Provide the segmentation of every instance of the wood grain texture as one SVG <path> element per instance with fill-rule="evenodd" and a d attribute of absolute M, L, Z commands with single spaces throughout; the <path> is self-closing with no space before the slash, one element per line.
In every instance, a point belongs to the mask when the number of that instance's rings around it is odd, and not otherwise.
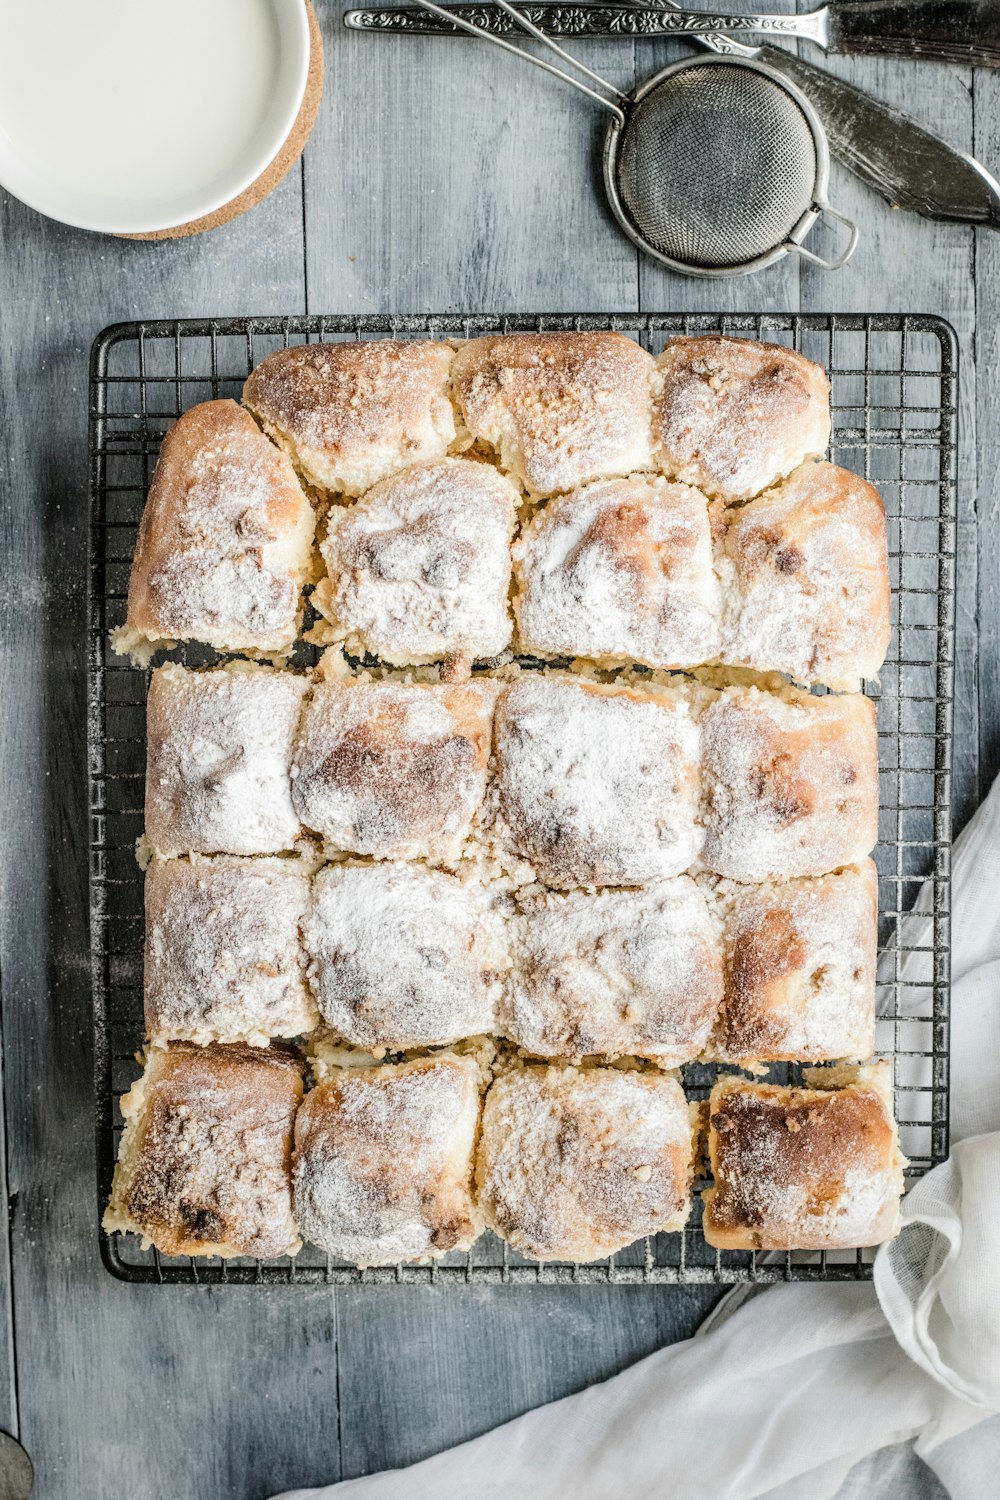
<path fill-rule="evenodd" d="M 666 1342 L 691 1334 L 719 1292 L 710 1288 L 481 1288 L 447 1296 L 435 1289 L 188 1290 L 120 1286 L 97 1262 L 91 1129 L 84 755 L 85 413 L 87 351 L 94 332 L 114 318 L 248 312 L 509 310 L 514 311 L 868 309 L 941 312 L 958 328 L 964 356 L 957 807 L 965 816 L 999 757 L 1000 522 L 991 489 L 984 499 L 982 600 L 976 599 L 976 410 L 980 472 L 997 470 L 999 244 L 987 235 L 905 218 L 835 169 L 830 198 L 861 219 L 865 238 L 850 269 L 829 277 L 793 262 L 743 281 L 711 282 L 675 277 L 638 258 L 600 198 L 600 112 L 564 86 L 475 43 L 348 36 L 339 30 L 339 7 L 319 7 L 327 55 L 327 94 L 303 166 L 254 212 L 200 240 L 128 245 L 58 227 L 1 198 L 0 472 L 6 479 L 0 526 L 4 584 L 0 597 L 0 796 L 6 813 L 0 860 L 0 961 L 10 1195 L 21 1436 L 36 1462 L 38 1499 L 261 1500 L 274 1491 L 409 1462 L 612 1372 Z M 976 143 L 987 159 L 1000 159 L 999 84 L 951 70 L 856 60 L 850 75 L 966 146 Z M 588 42 L 579 54 L 624 86 L 680 53 L 670 44 Z M 0 1424 L 14 1404 L 11 1365 L 0 1360 Z M 0 1347 L 10 1349 L 4 1259 L 0 1245 Z M 911 1476 L 894 1493 L 930 1495 Z"/>

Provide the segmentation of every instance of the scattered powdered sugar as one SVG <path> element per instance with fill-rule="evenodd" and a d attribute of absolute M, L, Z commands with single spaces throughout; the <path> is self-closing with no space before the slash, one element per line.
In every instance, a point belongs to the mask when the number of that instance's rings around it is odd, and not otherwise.
<path fill-rule="evenodd" d="M 717 929 L 700 888 L 685 876 L 638 891 L 575 892 L 521 897 L 521 912 L 510 921 L 513 961 L 500 1012 L 500 1030 L 525 1050 L 544 1056 L 581 1057 L 590 1054 L 642 1056 L 670 1068 L 697 1057 L 706 1043 L 722 997 L 722 974 Z"/>
<path fill-rule="evenodd" d="M 445 860 L 457 858 L 485 792 L 496 684 L 490 681 L 445 685 L 387 681 L 320 682 L 306 708 L 297 743 L 294 769 L 294 802 L 304 823 L 322 836 L 331 849 L 381 858 L 418 858 Z"/>
<path fill-rule="evenodd" d="M 302 676 L 267 669 L 190 671 L 172 662 L 152 672 L 147 703 L 146 837 L 159 854 L 199 853 L 266 854 L 292 849 L 301 826 L 291 800 L 290 763 L 293 738 L 308 683 Z"/>
<path fill-rule="evenodd" d="M 453 367 L 453 389 L 463 421 L 473 438 L 487 442 L 499 452 L 501 465 L 536 495 L 566 490 L 600 477 L 652 469 L 650 383 L 652 359 L 635 341 L 614 332 L 523 334 L 473 339 L 459 348 Z"/>
<path fill-rule="evenodd" d="M 685 871 L 698 855 L 701 837 L 698 815 L 698 732 L 688 700 L 680 694 L 640 692 L 627 688 L 604 688 L 585 680 L 525 673 L 511 684 L 498 701 L 495 726 L 497 767 L 498 835 L 535 866 L 539 879 L 555 887 L 642 884 Z"/>
<path fill-rule="evenodd" d="M 224 859 L 151 861 L 145 880 L 146 929 L 144 977 L 146 1034 L 155 1040 L 186 1038 L 198 1042 L 247 1040 L 264 1046 L 270 1037 L 292 1037 L 312 1030 L 319 1020 L 306 988 L 299 928 L 309 904 L 310 882 L 293 861 L 264 859 L 243 861 Z"/>
<path fill-rule="evenodd" d="M 645 1235 L 679 1228 L 688 1215 L 692 1157 L 692 1122 L 682 1089 L 673 1077 L 606 1068 L 541 1067 L 529 1065 L 500 1074 L 487 1093 L 477 1164 L 477 1188 L 487 1223 L 522 1253 L 544 1260 L 589 1261 L 613 1253 Z"/>
<path fill-rule="evenodd" d="M 371 653 L 385 661 L 404 664 L 460 653 L 474 658 L 496 656 L 508 646 L 512 629 L 508 607 L 510 547 L 519 492 L 514 484 L 489 464 L 453 458 L 411 467 L 373 487 L 355 506 L 331 512 L 328 535 L 321 546 L 329 577 L 317 590 L 313 601 L 333 623 L 336 635 L 356 654 Z"/>
<path fill-rule="evenodd" d="M 480 1074 L 472 1059 L 438 1056 L 394 1066 L 339 1069 L 308 1094 L 296 1119 L 293 1176 L 296 1219 L 303 1234 L 324 1251 L 362 1266 L 425 1258 L 472 1244 L 482 1224 L 471 1196 L 472 1159 L 479 1114 Z"/>
<path fill-rule="evenodd" d="M 519 589 L 516 607 L 522 649 L 546 655 L 569 655 L 637 662 L 659 667 L 693 666 L 714 660 L 719 652 L 720 598 L 714 569 L 707 500 L 696 490 L 651 476 L 634 475 L 629 478 L 604 480 L 550 501 L 527 526 L 514 550 Z"/>
<path fill-rule="evenodd" d="M 495 1030 L 500 978 L 508 963 L 504 926 L 482 889 L 425 866 L 404 864 L 332 865 L 319 873 L 314 882 L 311 907 L 304 928 L 304 941 L 310 956 L 309 977 L 324 1019 L 344 1040 L 376 1052 L 437 1045 Z"/>

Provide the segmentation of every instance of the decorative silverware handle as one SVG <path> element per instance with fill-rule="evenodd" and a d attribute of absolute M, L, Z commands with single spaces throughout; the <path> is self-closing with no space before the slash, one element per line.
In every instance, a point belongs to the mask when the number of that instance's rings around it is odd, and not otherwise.
<path fill-rule="evenodd" d="M 828 6 L 830 50 L 848 53 L 879 53 L 990 66 L 1000 66 L 1000 0 L 836 0 Z"/>
<path fill-rule="evenodd" d="M 626 6 L 585 6 L 559 3 L 521 6 L 523 16 L 552 36 L 656 36 L 724 33 L 779 34 L 810 39 L 825 45 L 826 11 L 803 15 L 708 15 L 698 12 L 653 10 Z M 348 11 L 343 22 L 351 29 L 419 34 L 460 34 L 445 21 L 417 7 L 389 7 L 381 9 Z M 491 35 L 517 35 L 516 23 L 496 5 L 449 6 L 457 16 L 490 31 Z"/>

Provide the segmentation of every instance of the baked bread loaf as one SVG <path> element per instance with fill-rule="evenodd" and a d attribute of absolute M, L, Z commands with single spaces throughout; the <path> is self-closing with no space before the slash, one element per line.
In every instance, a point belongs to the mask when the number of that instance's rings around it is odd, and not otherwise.
<path fill-rule="evenodd" d="M 324 1020 L 338 1037 L 375 1053 L 446 1044 L 494 1030 L 501 977 L 509 962 L 503 925 L 481 889 L 451 875 L 419 864 L 383 863 L 371 865 L 334 864 L 318 872 L 304 929 L 310 981 Z"/>
<path fill-rule="evenodd" d="M 113 639 L 114 649 L 144 662 L 158 647 L 195 639 L 223 651 L 288 652 L 294 643 L 301 617 L 301 591 L 310 576 L 315 515 L 288 459 L 263 434 L 250 415 L 231 400 L 217 400 L 195 406 L 183 414 L 165 436 L 144 508 L 129 582 L 127 624 Z"/>
<path fill-rule="evenodd" d="M 862 678 L 875 678 L 885 658 L 890 638 L 890 591 L 885 512 L 877 491 L 865 479 L 824 461 L 801 465 L 782 483 L 741 508 L 730 511 L 716 562 L 723 585 L 724 610 L 721 659 L 726 663 L 785 673 L 804 684 L 822 684 L 836 690 L 857 690 Z"/>
<path fill-rule="evenodd" d="M 701 860 L 709 870 L 739 881 L 764 881 L 823 874 L 866 859 L 878 835 L 878 774 L 875 706 L 864 695 L 816 696 L 792 688 L 771 692 L 739 686 L 726 688 L 710 703 L 701 718 L 703 797 L 705 837 Z"/>
<path fill-rule="evenodd" d="M 103 1226 L 109 1232 L 135 1232 L 166 1255 L 256 1256 L 266 1258 L 295 1252 L 300 1244 L 292 1217 L 289 1179 L 293 1119 L 302 1093 L 302 1058 L 289 1047 L 206 1046 L 177 1043 L 150 1051 L 144 1073 L 120 1103 L 126 1126 Z"/>
<path fill-rule="evenodd" d="M 311 602 L 332 623 L 332 636 L 355 655 L 370 653 L 391 664 L 406 665 L 455 656 L 481 658 L 499 655 L 510 643 L 512 628 L 508 603 L 511 569 L 510 546 L 520 494 L 514 483 L 489 465 L 455 457 L 411 467 L 375 485 L 354 506 L 332 511 L 321 549 L 328 575 L 315 589 Z"/>
<path fill-rule="evenodd" d="M 789 347 L 719 336 L 671 338 L 656 361 L 654 384 L 654 442 L 659 466 L 668 477 L 693 485 L 728 504 L 748 500 L 796 468 L 803 460 L 823 454 L 830 437 L 829 383 L 823 369 Z"/>
<path fill-rule="evenodd" d="M 530 493 L 540 496 L 571 489 L 594 479 L 652 468 L 650 382 L 652 359 L 637 343 L 620 333 L 601 332 L 533 333 L 479 337 L 458 347 L 452 371 L 454 397 L 470 439 L 498 452 L 502 468 L 513 475 Z"/>
<path fill-rule="evenodd" d="M 639 890 L 529 894 L 520 898 L 520 913 L 509 922 L 513 968 L 507 977 L 499 1018 L 499 1030 L 529 1054 L 578 1060 L 587 1055 L 640 1056 L 669 1069 L 696 1058 L 706 1045 L 722 998 L 722 974 L 717 927 L 699 887 L 684 876 Z"/>
<path fill-rule="evenodd" d="M 328 849 L 386 859 L 424 859 L 443 863 L 458 857 L 485 794 L 496 683 L 483 680 L 454 685 L 401 683 L 394 681 L 330 680 L 317 684 L 303 715 L 293 765 L 295 805 L 304 824 L 321 835 Z"/>
<path fill-rule="evenodd" d="M 252 372 L 243 389 L 243 400 L 270 436 L 286 451 L 309 484 L 328 492 L 353 496 L 362 494 L 380 480 L 412 464 L 445 456 L 455 437 L 454 412 L 448 396 L 448 378 L 454 350 L 447 343 L 431 341 L 373 340 L 293 346 L 273 353 Z"/>
<path fill-rule="evenodd" d="M 647 1235 L 679 1230 L 688 1218 L 693 1164 L 692 1114 L 677 1081 L 668 1075 L 604 1068 L 551 1067 L 528 1064 L 503 1072 L 487 1091 L 476 1169 L 478 1199 L 488 1225 L 520 1252 L 535 1259 L 584 1262 L 600 1259 Z"/>
<path fill-rule="evenodd" d="M 905 1160 L 900 1153 L 893 1114 L 891 1066 L 884 1061 L 861 1068 L 804 1069 L 805 1088 L 793 1088 L 754 1082 L 733 1075 L 717 1079 L 710 1097 L 709 1149 L 714 1185 L 704 1192 L 703 1234 L 710 1245 L 724 1249 L 823 1250 L 871 1246 L 892 1238 L 898 1231 Z"/>
<path fill-rule="evenodd" d="M 473 1058 L 439 1054 L 393 1066 L 332 1068 L 307 1095 L 298 1113 L 295 1129 L 294 1198 L 296 1219 L 303 1236 L 330 1254 L 363 1267 L 432 1258 L 471 1246 L 481 1230 L 481 1218 L 471 1197 L 473 1156 L 480 1111 L 481 1075 Z"/>
<path fill-rule="evenodd" d="M 687 696 L 670 690 L 604 686 L 586 679 L 524 672 L 499 697 L 495 720 L 496 836 L 532 865 L 540 881 L 560 889 L 582 886 L 638 885 L 683 872 L 693 863 L 700 849 L 701 831 L 698 819 L 698 732 Z"/>
<path fill-rule="evenodd" d="M 552 500 L 527 523 L 513 551 L 518 589 L 515 601 L 520 649 L 533 655 L 588 657 L 605 666 L 633 661 L 656 667 L 687 667 L 714 661 L 720 652 L 720 598 L 715 572 L 707 501 L 697 490 L 652 476 L 634 475 L 628 478 L 602 480 Z"/>
<path fill-rule="evenodd" d="M 803 1059 L 816 1062 L 868 1058 L 875 1049 L 875 991 L 877 944 L 877 873 L 871 860 L 824 877 L 750 886 L 721 882 L 715 893 L 716 908 L 722 913 L 725 995 L 713 1039 L 712 1056 L 747 1067 L 757 1062 Z"/>
<path fill-rule="evenodd" d="M 305 677 L 245 663 L 210 671 L 193 671 L 169 662 L 152 672 L 147 701 L 147 760 L 144 833 L 152 849 L 164 856 L 186 853 L 272 854 L 291 849 L 302 830 L 292 802 L 290 772 L 292 742 L 308 683 Z"/>
<path fill-rule="evenodd" d="M 314 1030 L 319 1018 L 305 984 L 305 959 L 300 940 L 300 928 L 310 901 L 310 881 L 296 860 L 243 859 L 153 859 L 146 870 L 144 991 L 146 1036 L 156 1042 L 184 1039 L 199 1043 L 244 1041 L 265 1046 L 271 1037 L 292 1037 Z"/>

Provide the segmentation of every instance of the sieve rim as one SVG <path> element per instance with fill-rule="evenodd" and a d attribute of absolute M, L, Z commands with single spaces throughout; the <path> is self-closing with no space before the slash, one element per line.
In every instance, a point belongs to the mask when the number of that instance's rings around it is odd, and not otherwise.
<path fill-rule="evenodd" d="M 610 205 L 620 227 L 639 249 L 665 266 L 682 274 L 707 278 L 735 277 L 765 269 L 788 254 L 790 248 L 801 245 L 822 213 L 831 207 L 827 197 L 830 163 L 827 135 L 815 109 L 801 90 L 776 69 L 755 58 L 745 58 L 721 54 L 702 57 L 685 57 L 669 65 L 647 80 L 629 95 L 625 118 L 611 117 L 606 134 L 603 160 L 605 188 Z M 616 169 L 623 134 L 630 112 L 652 91 L 669 78 L 683 72 L 718 66 L 742 69 L 765 77 L 788 95 L 801 111 L 811 134 L 815 150 L 816 168 L 810 205 L 778 244 L 753 259 L 724 266 L 706 266 L 673 258 L 654 247 L 634 225 L 621 200 Z"/>

